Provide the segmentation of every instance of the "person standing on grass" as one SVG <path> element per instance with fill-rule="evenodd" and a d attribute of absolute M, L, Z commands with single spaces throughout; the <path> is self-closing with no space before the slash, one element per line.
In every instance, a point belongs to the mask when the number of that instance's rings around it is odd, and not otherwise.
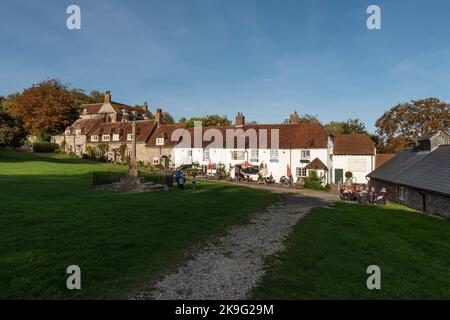
<path fill-rule="evenodd" d="M 177 185 L 178 188 L 180 188 L 180 180 L 181 174 L 180 170 L 176 170 L 175 173 L 175 178 Z"/>
<path fill-rule="evenodd" d="M 182 191 L 184 188 L 185 180 L 183 176 L 181 174 L 181 177 L 179 179 L 179 187 Z"/>
<path fill-rule="evenodd" d="M 192 190 L 195 190 L 196 185 L 196 181 L 195 174 L 193 174 L 192 177 Z"/>

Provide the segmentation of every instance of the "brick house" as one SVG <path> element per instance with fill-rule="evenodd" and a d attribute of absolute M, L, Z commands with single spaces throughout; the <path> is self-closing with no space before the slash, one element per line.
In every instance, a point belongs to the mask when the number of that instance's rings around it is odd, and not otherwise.
<path fill-rule="evenodd" d="M 388 194 L 388 199 L 394 202 L 402 203 L 414 209 L 439 215 L 450 220 L 450 136 L 443 132 L 438 133 L 421 139 L 417 148 L 404 150 L 372 172 L 367 176 L 371 179 L 369 184 L 379 190 L 380 188 L 385 187 Z"/>

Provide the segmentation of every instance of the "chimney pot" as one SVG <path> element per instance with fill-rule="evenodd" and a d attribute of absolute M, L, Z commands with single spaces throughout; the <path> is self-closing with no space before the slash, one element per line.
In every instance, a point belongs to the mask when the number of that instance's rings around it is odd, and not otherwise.
<path fill-rule="evenodd" d="M 289 123 L 292 124 L 298 124 L 299 122 L 299 117 L 297 111 L 293 111 L 295 112 L 291 114 L 290 117 Z"/>
<path fill-rule="evenodd" d="M 239 111 L 235 119 L 235 125 L 238 126 L 244 126 L 245 124 L 245 116 L 240 112 Z"/>
<path fill-rule="evenodd" d="M 111 103 L 111 94 L 109 90 L 107 90 L 104 95 L 104 103 Z"/>

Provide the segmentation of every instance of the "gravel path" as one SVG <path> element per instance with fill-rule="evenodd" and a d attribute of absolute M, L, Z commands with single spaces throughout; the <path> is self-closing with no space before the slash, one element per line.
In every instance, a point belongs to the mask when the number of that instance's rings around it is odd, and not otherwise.
<path fill-rule="evenodd" d="M 207 244 L 204 248 L 191 251 L 192 259 L 172 273 L 167 274 L 157 283 L 136 295 L 133 299 L 185 299 L 189 300 L 200 299 L 247 299 L 250 291 L 257 283 L 264 273 L 263 264 L 265 257 L 283 249 L 283 241 L 297 222 L 301 218 L 312 208 L 331 205 L 331 201 L 311 197 L 287 195 L 285 202 L 275 204 L 268 208 L 262 213 L 256 215 L 248 224 L 232 227 L 226 235 Z"/>

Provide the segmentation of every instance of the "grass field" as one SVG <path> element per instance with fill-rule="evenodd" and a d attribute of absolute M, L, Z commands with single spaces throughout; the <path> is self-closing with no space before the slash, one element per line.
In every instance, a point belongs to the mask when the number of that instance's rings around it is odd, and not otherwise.
<path fill-rule="evenodd" d="M 0 299 L 75 298 L 125 298 L 146 283 L 155 279 L 163 272 L 183 261 L 187 249 L 211 236 L 224 232 L 228 226 L 246 221 L 250 214 L 259 211 L 278 199 L 277 195 L 263 191 L 226 185 L 198 182 L 196 191 L 175 189 L 165 193 L 114 193 L 94 190 L 91 184 L 93 171 L 125 171 L 125 167 L 67 158 L 63 156 L 18 153 L 2 150 L 0 157 Z M 82 290 L 69 291 L 66 287 L 66 268 L 73 264 L 81 266 Z"/>
<path fill-rule="evenodd" d="M 261 299 L 400 299 L 404 298 L 419 299 L 450 299 L 450 223 L 433 217 L 411 211 L 401 206 L 393 205 L 387 207 L 369 206 L 359 206 L 354 204 L 338 203 L 335 208 L 315 209 L 297 224 L 294 232 L 290 234 L 285 251 L 268 259 L 268 270 L 263 280 L 253 293 L 254 298 Z M 378 265 L 381 269 L 381 290 L 367 290 L 366 281 L 369 276 L 366 272 L 368 265 Z"/>

